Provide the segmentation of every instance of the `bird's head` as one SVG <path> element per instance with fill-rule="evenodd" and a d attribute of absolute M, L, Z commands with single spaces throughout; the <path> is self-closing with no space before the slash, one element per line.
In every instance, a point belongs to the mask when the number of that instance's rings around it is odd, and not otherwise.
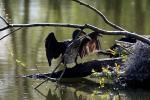
<path fill-rule="evenodd" d="M 75 30 L 72 34 L 72 38 L 73 40 L 79 38 L 81 36 L 87 34 L 82 30 L 76 29 L 78 30 Z"/>

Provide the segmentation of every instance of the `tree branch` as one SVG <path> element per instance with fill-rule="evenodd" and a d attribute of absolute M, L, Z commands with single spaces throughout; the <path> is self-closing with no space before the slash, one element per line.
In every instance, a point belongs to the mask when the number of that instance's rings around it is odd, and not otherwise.
<path fill-rule="evenodd" d="M 60 23 L 35 23 L 31 24 L 7 24 L 9 25 L 5 27 L 0 29 L 0 31 L 2 31 L 10 28 L 25 27 L 49 27 L 47 26 L 54 27 L 64 27 L 73 28 L 88 29 L 92 29 L 90 30 L 100 33 L 98 34 L 109 35 L 120 35 L 131 36 L 141 41 L 150 45 L 150 40 L 145 37 L 142 36 L 135 33 L 133 33 L 126 31 L 109 31 L 101 29 L 89 24 L 82 25 L 78 24 L 61 23 Z"/>
<path fill-rule="evenodd" d="M 126 31 L 126 30 L 119 26 L 109 21 L 104 14 L 97 9 L 91 6 L 86 3 L 79 0 L 71 0 L 73 1 L 80 4 L 81 5 L 82 5 L 92 10 L 98 14 L 104 21 L 106 23 L 112 27 L 121 31 Z"/>
<path fill-rule="evenodd" d="M 75 28 L 84 28 L 84 25 L 75 24 L 63 23 L 34 23 L 30 24 L 8 24 L 10 25 L 0 29 L 0 31 L 3 31 L 10 28 L 23 27 L 49 27 L 47 26 L 56 27 L 62 27 Z"/>
<path fill-rule="evenodd" d="M 147 38 L 142 36 L 135 33 L 133 33 L 126 31 L 107 31 L 96 27 L 89 24 L 85 24 L 85 28 L 86 27 L 101 34 L 106 35 L 121 35 L 130 36 L 136 38 L 136 39 L 141 41 L 150 45 L 150 40 Z"/>
<path fill-rule="evenodd" d="M 11 27 L 12 26 L 5 26 L 7 27 L 0 28 L 0 31 L 3 31 Z"/>
<path fill-rule="evenodd" d="M 4 21 L 7 26 L 9 26 L 9 24 L 1 15 L 0 18 Z"/>
<path fill-rule="evenodd" d="M 1 40 L 8 36 L 21 29 L 23 27 L 19 27 L 21 28 L 18 28 L 7 34 L 0 38 L 0 40 Z"/>

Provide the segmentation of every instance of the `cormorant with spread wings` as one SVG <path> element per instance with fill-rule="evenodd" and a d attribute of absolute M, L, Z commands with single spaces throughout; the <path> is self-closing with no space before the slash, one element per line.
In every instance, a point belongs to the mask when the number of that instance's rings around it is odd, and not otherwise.
<path fill-rule="evenodd" d="M 53 58 L 55 59 L 59 57 L 61 55 L 62 55 L 61 60 L 62 58 L 61 62 L 65 64 L 74 63 L 74 62 L 77 63 L 77 57 L 80 56 L 81 58 L 88 54 L 92 52 L 94 52 L 98 50 L 100 50 L 100 43 L 98 39 L 99 34 L 95 32 L 94 32 L 87 34 L 83 31 L 81 30 L 75 30 L 72 35 L 72 40 L 68 41 L 60 42 L 57 41 L 55 37 L 53 32 L 49 33 L 49 34 L 46 39 L 45 41 L 46 55 L 48 60 L 49 66 L 51 66 L 51 62 Z"/>

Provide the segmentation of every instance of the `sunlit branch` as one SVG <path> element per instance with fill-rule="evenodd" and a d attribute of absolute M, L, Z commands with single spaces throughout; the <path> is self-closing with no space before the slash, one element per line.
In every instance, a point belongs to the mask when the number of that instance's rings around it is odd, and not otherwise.
<path fill-rule="evenodd" d="M 1 31 L 11 28 L 22 27 L 49 27 L 47 26 L 56 27 L 64 27 L 77 28 L 84 28 L 84 25 L 73 24 L 63 23 L 34 23 L 30 24 L 8 24 L 10 25 L 2 28 L 0 28 L 0 32 Z"/>
<path fill-rule="evenodd" d="M 5 26 L 7 27 L 0 28 L 0 31 L 3 31 L 10 28 L 10 26 Z"/>
<path fill-rule="evenodd" d="M 86 27 L 101 34 L 106 35 L 121 35 L 130 36 L 136 38 L 136 39 L 141 41 L 150 45 L 150 40 L 147 38 L 142 36 L 135 33 L 133 33 L 126 31 L 109 31 L 101 29 L 89 24 L 85 24 L 85 28 Z"/>
<path fill-rule="evenodd" d="M 119 26 L 109 21 L 104 14 L 97 9 L 90 5 L 89 5 L 86 3 L 79 0 L 71 0 L 78 3 L 79 3 L 79 4 L 84 6 L 92 10 L 98 14 L 105 22 L 106 23 L 112 27 L 121 31 L 126 31 L 126 30 Z"/>
<path fill-rule="evenodd" d="M 9 24 L 1 15 L 0 18 L 4 21 L 7 26 L 9 26 Z"/>
<path fill-rule="evenodd" d="M 49 27 L 47 26 L 52 27 L 62 27 L 73 28 L 88 29 L 92 29 L 90 30 L 100 33 L 98 34 L 107 35 L 121 35 L 130 36 L 135 38 L 141 41 L 150 45 L 150 40 L 142 36 L 135 33 L 133 33 L 126 31 L 110 31 L 104 30 L 89 24 L 79 25 L 81 24 L 77 24 L 61 23 L 34 23 L 32 24 L 10 24 L 6 27 L 0 29 L 0 31 L 6 30 L 7 29 L 12 28 L 23 27 L 21 28 L 26 27 Z"/>

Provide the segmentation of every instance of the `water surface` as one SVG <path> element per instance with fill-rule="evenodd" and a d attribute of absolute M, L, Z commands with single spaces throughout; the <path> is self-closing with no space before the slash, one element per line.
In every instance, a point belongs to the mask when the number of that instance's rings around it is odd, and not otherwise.
<path fill-rule="evenodd" d="M 90 81 L 85 79 L 82 81 L 75 80 L 72 84 L 62 84 L 62 88 L 58 88 L 55 92 L 55 83 L 50 82 L 42 84 L 39 88 L 39 92 L 33 88 L 38 85 L 42 80 L 30 79 L 17 77 L 22 75 L 38 73 L 36 66 L 37 66 L 41 73 L 46 73 L 51 71 L 52 69 L 48 67 L 48 65 L 45 54 L 44 41 L 49 32 L 54 32 L 57 39 L 61 41 L 71 38 L 71 34 L 74 29 L 66 28 L 39 27 L 37 28 L 24 28 L 18 31 L 4 39 L 0 41 L 0 96 L 0 100 L 57 100 L 107 100 L 111 99 L 136 100 L 150 100 L 150 91 L 143 89 L 129 89 L 117 90 L 113 87 L 102 89 L 98 88 L 98 86 Z M 32 23 L 49 22 L 66 23 L 83 24 L 88 23 L 107 30 L 112 30 L 114 29 L 103 22 L 103 20 L 92 11 L 69 0 L 0 0 L 0 15 L 7 19 L 8 23 Z M 122 27 L 132 32 L 135 32 L 142 35 L 149 35 L 150 29 L 150 18 L 150 0 L 82 0 L 95 7 L 101 11 L 107 16 L 109 20 Z M 120 38 L 115 36 L 105 36 L 101 39 L 102 47 L 103 49 L 107 48 L 113 44 L 115 39 Z M 90 55 L 82 60 L 82 62 L 89 60 L 99 58 L 94 55 Z M 0 32 L 0 38 L 11 31 L 14 29 L 10 29 L 2 32 Z M 0 27 L 4 27 L 6 25 L 0 19 Z M 57 64 L 57 60 L 55 60 L 52 65 L 54 66 Z"/>

